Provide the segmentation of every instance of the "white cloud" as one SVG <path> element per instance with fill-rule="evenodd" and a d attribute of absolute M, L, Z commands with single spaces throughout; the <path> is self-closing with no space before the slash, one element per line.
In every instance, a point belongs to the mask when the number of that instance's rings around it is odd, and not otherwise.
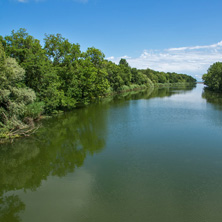
<path fill-rule="evenodd" d="M 171 48 L 167 50 L 169 51 L 181 51 L 188 50 L 203 49 L 209 49 L 216 48 L 222 46 L 222 41 L 219 42 L 215 44 L 203 46 L 186 47 L 175 48 Z"/>
<path fill-rule="evenodd" d="M 171 48 L 160 51 L 156 50 L 144 50 L 142 54 L 138 58 L 133 58 L 125 56 L 117 58 L 112 57 L 106 58 L 118 64 L 120 58 L 127 58 L 128 63 L 133 67 L 144 69 L 149 68 L 160 71 L 170 72 L 185 73 L 193 76 L 199 79 L 201 78 L 202 74 L 206 73 L 209 66 L 218 61 L 222 61 L 222 41 L 215 44 L 203 46 L 184 47 L 176 48 Z"/>
<path fill-rule="evenodd" d="M 126 55 L 120 58 L 127 59 L 131 59 L 131 57 L 130 57 Z"/>
<path fill-rule="evenodd" d="M 112 56 L 105 59 L 110 60 L 111 60 L 111 61 L 116 59 L 114 58 L 116 57 Z"/>

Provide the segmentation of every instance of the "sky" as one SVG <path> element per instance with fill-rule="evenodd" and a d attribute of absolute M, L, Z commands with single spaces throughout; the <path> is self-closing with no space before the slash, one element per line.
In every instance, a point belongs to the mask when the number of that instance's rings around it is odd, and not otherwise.
<path fill-rule="evenodd" d="M 59 33 L 73 43 L 79 43 L 83 51 L 93 46 L 101 50 L 109 60 L 118 63 L 121 58 L 126 58 L 128 62 L 132 67 L 141 68 L 149 68 L 160 71 L 183 73 L 191 75 L 200 80 L 202 74 L 206 73 L 210 65 L 218 61 L 222 61 L 222 1 L 220 0 L 0 0 L 0 36 L 10 35 L 11 31 L 21 28 L 26 28 L 28 33 L 41 41 L 44 46 L 44 38 L 45 34 L 55 34 Z"/>

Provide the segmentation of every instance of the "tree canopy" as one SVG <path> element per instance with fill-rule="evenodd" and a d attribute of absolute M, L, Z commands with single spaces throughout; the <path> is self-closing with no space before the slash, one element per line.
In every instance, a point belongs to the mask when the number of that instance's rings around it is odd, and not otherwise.
<path fill-rule="evenodd" d="M 217 62 L 215 63 L 209 67 L 207 74 L 204 74 L 202 78 L 203 78 L 204 82 L 204 84 L 208 86 L 211 89 L 215 91 L 222 91 L 222 62 Z"/>
<path fill-rule="evenodd" d="M 38 118 L 41 113 L 53 114 L 60 111 L 73 109 L 80 104 L 87 104 L 95 98 L 103 97 L 108 93 L 131 90 L 137 88 L 151 87 L 155 83 L 193 83 L 196 81 L 193 77 L 183 74 L 158 72 L 150 69 L 142 70 L 131 68 L 125 58 L 120 59 L 119 65 L 105 59 L 103 52 L 93 47 L 89 47 L 85 52 L 81 52 L 79 43 L 74 44 L 60 34 L 49 34 L 45 35 L 43 47 L 40 43 L 40 41 L 27 33 L 26 29 L 20 29 L 17 31 L 12 30 L 11 34 L 4 37 L 0 36 L 0 123 L 2 128 L 12 129 L 23 123 L 26 117 Z"/>

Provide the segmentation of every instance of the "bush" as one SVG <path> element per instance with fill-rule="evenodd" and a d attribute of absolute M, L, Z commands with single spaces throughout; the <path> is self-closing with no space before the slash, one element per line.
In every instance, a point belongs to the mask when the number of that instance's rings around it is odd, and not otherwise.
<path fill-rule="evenodd" d="M 136 84 L 131 84 L 129 87 L 130 91 L 131 90 L 135 89 L 138 88 L 142 87 Z"/>
<path fill-rule="evenodd" d="M 126 91 L 130 89 L 129 86 L 125 85 L 124 85 L 120 87 L 119 86 L 119 91 Z"/>
<path fill-rule="evenodd" d="M 44 111 L 44 102 L 36 102 L 32 103 L 26 106 L 26 109 L 24 113 L 24 117 L 30 117 L 34 119 L 38 119 L 40 116 Z"/>

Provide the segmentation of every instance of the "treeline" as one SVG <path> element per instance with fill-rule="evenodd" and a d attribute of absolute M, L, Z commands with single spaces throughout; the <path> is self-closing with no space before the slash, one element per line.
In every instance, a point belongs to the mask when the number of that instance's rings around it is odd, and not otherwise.
<path fill-rule="evenodd" d="M 209 89 L 215 91 L 222 92 L 222 62 L 217 62 L 210 66 L 206 74 L 204 74 L 202 78 L 204 82 L 205 85 L 208 86 Z"/>
<path fill-rule="evenodd" d="M 168 73 L 163 72 L 155 71 L 148 68 L 149 69 L 143 70 L 139 70 L 148 77 L 154 84 L 157 83 L 196 83 L 196 79 L 195 79 L 191 76 L 184 74 L 178 74 L 174 72 L 166 72 Z"/>
<path fill-rule="evenodd" d="M 58 34 L 54 35 L 45 35 L 43 47 L 39 40 L 28 34 L 25 29 L 20 29 L 16 32 L 14 31 L 9 35 L 4 37 L 0 36 L 0 125 L 1 135 L 10 131 L 20 129 L 30 124 L 32 119 L 37 119 L 43 113 L 51 114 L 63 110 L 71 110 L 79 104 L 88 104 L 93 98 L 97 98 L 113 92 L 124 91 L 151 86 L 155 83 L 162 83 L 195 82 L 196 80 L 189 76 L 180 74 L 172 73 L 157 72 L 149 69 L 145 70 L 139 70 L 135 68 L 131 68 L 125 59 L 121 59 L 118 65 L 110 61 L 105 60 L 105 56 L 100 50 L 93 47 L 87 49 L 86 52 L 81 52 L 79 44 L 70 43 L 67 39 Z"/>

